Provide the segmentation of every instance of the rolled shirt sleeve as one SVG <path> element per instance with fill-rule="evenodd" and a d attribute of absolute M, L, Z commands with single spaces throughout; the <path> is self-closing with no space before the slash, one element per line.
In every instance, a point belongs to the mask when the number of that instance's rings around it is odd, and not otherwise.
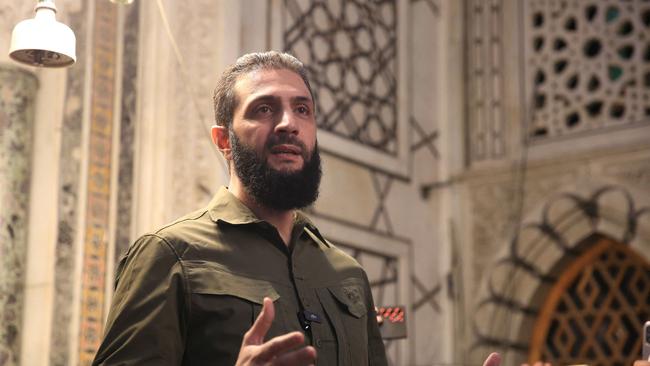
<path fill-rule="evenodd" d="M 137 240 L 129 249 L 126 256 L 122 258 L 118 267 L 116 286 L 102 344 L 92 365 L 157 365 L 161 366 L 182 364 L 187 329 L 188 309 L 188 295 L 186 279 L 181 259 L 182 254 L 167 240 L 157 235 L 146 235 Z"/>

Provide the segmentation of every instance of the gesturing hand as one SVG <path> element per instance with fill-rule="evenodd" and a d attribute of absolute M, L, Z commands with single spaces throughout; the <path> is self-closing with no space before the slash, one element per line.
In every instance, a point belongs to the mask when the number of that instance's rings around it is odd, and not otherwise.
<path fill-rule="evenodd" d="M 303 366 L 315 364 L 316 352 L 314 348 L 310 346 L 304 346 L 304 335 L 300 332 L 292 332 L 276 337 L 264 342 L 264 338 L 270 328 L 274 318 L 274 306 L 271 298 L 264 298 L 262 310 L 254 323 L 244 335 L 236 366 Z"/>
<path fill-rule="evenodd" d="M 483 366 L 499 366 L 501 361 L 501 357 L 498 353 L 494 352 L 490 354 L 485 361 L 484 360 Z"/>

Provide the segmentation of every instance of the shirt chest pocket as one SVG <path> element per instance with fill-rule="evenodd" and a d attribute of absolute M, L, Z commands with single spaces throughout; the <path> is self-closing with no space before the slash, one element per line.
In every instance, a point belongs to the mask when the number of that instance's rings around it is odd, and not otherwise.
<path fill-rule="evenodd" d="M 239 350 L 244 333 L 250 328 L 260 311 L 265 297 L 271 298 L 276 304 L 280 296 L 271 282 L 242 276 L 228 272 L 220 268 L 215 268 L 209 265 L 187 265 L 190 293 L 190 336 L 200 343 L 200 339 L 209 340 L 209 348 L 214 349 L 219 353 L 231 353 Z M 276 310 L 276 317 L 268 335 L 279 334 L 283 331 L 283 321 Z"/>
<path fill-rule="evenodd" d="M 317 290 L 319 299 L 334 328 L 339 350 L 338 365 L 368 365 L 368 360 L 367 350 L 368 344 L 367 324 L 368 308 L 366 302 L 367 295 L 361 279 L 351 278 L 341 282 L 341 284 Z"/>

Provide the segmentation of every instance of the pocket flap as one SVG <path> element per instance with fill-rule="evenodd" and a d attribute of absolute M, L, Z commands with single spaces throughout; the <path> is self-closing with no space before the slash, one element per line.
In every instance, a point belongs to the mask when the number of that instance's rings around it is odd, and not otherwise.
<path fill-rule="evenodd" d="M 264 297 L 268 297 L 275 302 L 280 296 L 271 283 L 267 281 L 246 277 L 229 272 L 212 263 L 202 262 L 194 262 L 190 263 L 186 263 L 190 288 L 192 293 L 200 294 L 227 295 L 238 297 L 262 305 Z"/>
<path fill-rule="evenodd" d="M 358 284 L 343 283 L 342 285 L 338 286 L 328 287 L 328 289 L 337 300 L 344 305 L 353 316 L 360 318 L 367 314 L 367 308 L 365 302 L 365 295 L 363 287 Z"/>

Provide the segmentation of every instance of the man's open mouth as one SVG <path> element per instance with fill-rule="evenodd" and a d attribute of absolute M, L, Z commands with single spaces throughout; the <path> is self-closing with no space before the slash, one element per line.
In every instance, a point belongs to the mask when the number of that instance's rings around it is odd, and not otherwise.
<path fill-rule="evenodd" d="M 271 148 L 270 151 L 273 154 L 288 154 L 301 155 L 302 151 L 300 147 L 295 145 L 285 144 L 280 144 L 282 145 L 277 145 Z"/>

